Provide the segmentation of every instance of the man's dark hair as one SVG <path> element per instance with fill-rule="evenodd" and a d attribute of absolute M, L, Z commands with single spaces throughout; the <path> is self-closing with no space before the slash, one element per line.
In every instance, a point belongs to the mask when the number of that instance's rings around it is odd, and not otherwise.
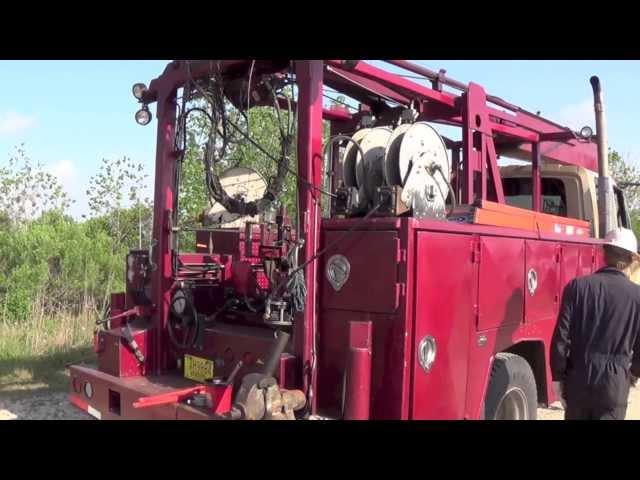
<path fill-rule="evenodd" d="M 604 245 L 604 259 L 607 266 L 615 268 L 619 270 L 623 270 L 627 268 L 633 261 L 633 255 L 629 252 L 625 250 L 615 246 L 609 245 Z"/>

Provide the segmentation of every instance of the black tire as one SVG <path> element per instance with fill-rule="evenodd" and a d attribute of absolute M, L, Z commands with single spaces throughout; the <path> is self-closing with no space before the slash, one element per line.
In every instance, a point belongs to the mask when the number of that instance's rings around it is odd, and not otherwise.
<path fill-rule="evenodd" d="M 535 420 L 537 416 L 537 390 L 535 378 L 529 363 L 522 357 L 511 353 L 498 353 L 494 359 L 488 387 L 485 399 L 484 418 L 490 420 L 500 419 L 505 420 Z"/>

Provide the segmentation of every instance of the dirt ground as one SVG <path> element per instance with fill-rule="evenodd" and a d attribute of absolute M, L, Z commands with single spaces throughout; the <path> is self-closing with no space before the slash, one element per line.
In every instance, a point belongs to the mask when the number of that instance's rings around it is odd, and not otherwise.
<path fill-rule="evenodd" d="M 93 418 L 69 404 L 66 392 L 45 392 L 29 393 L 23 392 L 0 393 L 0 420 L 89 420 Z M 626 420 L 640 420 L 640 387 L 632 388 L 629 400 L 629 405 Z M 538 420 L 562 420 L 564 415 L 562 407 L 557 403 L 546 409 L 542 408 L 538 409 Z"/>
<path fill-rule="evenodd" d="M 92 418 L 69 403 L 67 392 L 45 392 L 29 393 L 22 391 L 20 392 L 4 393 L 0 393 L 0 420 L 84 420 Z"/>

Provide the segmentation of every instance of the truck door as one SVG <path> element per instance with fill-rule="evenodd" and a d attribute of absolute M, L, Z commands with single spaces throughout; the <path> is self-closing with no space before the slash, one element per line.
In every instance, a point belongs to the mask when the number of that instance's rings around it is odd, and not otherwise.
<path fill-rule="evenodd" d="M 478 331 L 509 326 L 518 326 L 523 322 L 524 284 L 524 255 L 525 245 L 523 239 L 485 236 L 481 238 L 479 286 L 479 307 L 477 327 Z"/>
<path fill-rule="evenodd" d="M 592 273 L 596 270 L 598 262 L 598 258 L 596 256 L 596 248 L 592 245 L 587 246 L 581 246 L 580 251 L 579 262 L 577 276 L 583 276 L 588 275 Z M 599 252 L 601 257 L 602 250 L 600 247 L 597 251 Z M 602 261 L 600 258 L 600 264 Z"/>
<path fill-rule="evenodd" d="M 417 236 L 416 255 L 416 288 L 414 350 L 412 356 L 413 379 L 411 409 L 411 419 L 462 419 L 464 415 L 467 381 L 467 371 L 470 333 L 474 326 L 474 306 L 477 296 L 477 265 L 474 261 L 472 251 L 475 243 L 470 235 L 432 232 L 419 232 Z M 419 343 L 428 336 L 435 340 L 436 352 L 432 367 L 427 371 L 419 364 Z"/>
<path fill-rule="evenodd" d="M 553 319 L 556 317 L 559 300 L 560 256 L 561 252 L 560 245 L 550 242 L 531 240 L 526 240 L 525 300 L 525 321 L 529 323 Z M 574 275 L 576 267 L 574 263 Z"/>
<path fill-rule="evenodd" d="M 560 292 L 561 293 L 568 282 L 577 276 L 579 276 L 582 270 L 581 259 L 581 252 L 582 246 L 571 244 L 565 244 L 561 246 L 561 263 L 562 261 L 561 269 Z"/>

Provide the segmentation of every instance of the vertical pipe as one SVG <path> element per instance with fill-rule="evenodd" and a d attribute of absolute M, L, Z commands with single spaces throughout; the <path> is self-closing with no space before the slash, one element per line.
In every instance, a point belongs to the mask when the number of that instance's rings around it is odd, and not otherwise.
<path fill-rule="evenodd" d="M 608 231 L 614 228 L 612 214 L 612 187 L 609 175 L 607 127 L 604 107 L 603 94 L 600 81 L 597 76 L 592 76 L 590 80 L 593 90 L 596 127 L 599 177 L 598 175 L 598 183 L 599 237 L 604 238 Z"/>
<path fill-rule="evenodd" d="M 332 175 L 330 178 L 329 190 L 332 194 L 343 180 L 343 173 L 340 167 L 340 148 L 339 146 L 340 142 L 336 142 L 331 148 L 330 154 L 331 156 L 329 161 Z M 342 133 L 336 121 L 330 121 L 330 136 L 332 137 Z"/>
<path fill-rule="evenodd" d="M 460 152 L 460 147 L 452 148 L 452 164 L 455 170 L 455 182 L 454 186 L 456 197 L 460 202 L 461 198 L 461 190 L 462 180 L 460 176 L 461 175 Z"/>
<path fill-rule="evenodd" d="M 471 96 L 474 92 L 465 92 L 462 96 L 462 100 L 461 104 L 462 110 L 462 119 L 463 123 L 462 128 L 462 160 L 465 178 L 460 203 L 469 205 L 475 202 L 477 194 L 482 192 L 476 192 L 476 173 L 481 167 L 478 163 L 478 152 L 476 149 L 476 143 L 474 125 L 473 110 L 472 106 L 473 104 Z"/>
<path fill-rule="evenodd" d="M 474 191 L 476 164 L 476 152 L 473 147 L 473 130 L 466 126 L 467 122 L 465 119 L 463 129 L 463 148 L 462 157 L 464 173 L 464 180 L 462 184 L 462 188 L 461 203 L 466 204 L 472 204 L 475 200 Z"/>
<path fill-rule="evenodd" d="M 532 209 L 537 212 L 541 212 L 541 182 L 540 163 L 541 159 L 540 152 L 540 146 L 538 142 L 534 142 L 532 145 Z"/>
<path fill-rule="evenodd" d="M 169 308 L 172 271 L 172 248 L 170 244 L 170 233 L 168 228 L 175 195 L 174 177 L 176 156 L 174 146 L 176 114 L 176 89 L 158 91 L 157 111 L 158 123 L 155 174 L 154 201 L 153 236 L 152 243 L 157 242 L 153 248 L 152 262 L 156 265 L 156 271 L 152 278 L 152 298 L 156 307 L 153 317 L 153 325 L 152 370 L 156 375 L 167 367 L 167 347 L 165 334 Z"/>
<path fill-rule="evenodd" d="M 485 138 L 485 134 L 479 134 L 480 138 L 480 150 L 478 153 L 478 157 L 481 163 L 480 167 L 481 175 L 481 198 L 483 201 L 487 200 L 487 185 L 488 181 L 487 168 L 487 151 Z"/>
<path fill-rule="evenodd" d="M 370 415 L 371 380 L 372 370 L 372 322 L 361 322 L 351 321 L 349 328 L 349 339 L 345 377 L 344 407 L 343 416 L 344 420 L 368 420 Z"/>
<path fill-rule="evenodd" d="M 298 150 L 298 173 L 302 180 L 298 182 L 299 212 L 300 235 L 305 242 L 300 263 L 308 262 L 318 252 L 320 215 L 320 200 L 319 193 L 306 185 L 310 184 L 319 188 L 322 183 L 322 147 L 323 125 L 322 121 L 323 107 L 322 100 L 323 64 L 321 60 L 295 61 L 296 79 L 298 90 Z M 305 279 L 307 290 L 307 305 L 303 315 L 303 321 L 297 323 L 294 335 L 295 350 L 297 355 L 302 358 L 304 379 L 303 384 L 304 390 L 310 392 L 312 413 L 316 412 L 316 380 L 315 376 L 317 357 L 315 341 L 317 290 L 316 285 L 317 281 L 318 261 L 311 261 L 305 269 Z"/>
<path fill-rule="evenodd" d="M 284 331 L 280 331 L 278 334 L 265 358 L 265 362 L 262 368 L 262 374 L 266 376 L 273 376 L 280 364 L 280 359 L 289 342 L 290 335 Z"/>

